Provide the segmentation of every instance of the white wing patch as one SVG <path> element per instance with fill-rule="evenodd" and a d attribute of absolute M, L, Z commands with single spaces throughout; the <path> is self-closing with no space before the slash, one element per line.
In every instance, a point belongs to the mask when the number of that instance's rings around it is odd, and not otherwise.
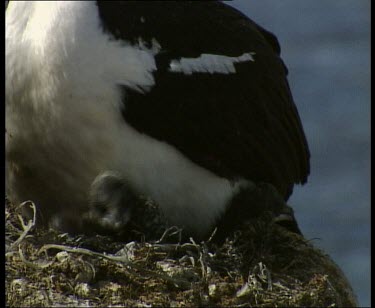
<path fill-rule="evenodd" d="M 236 73 L 236 70 L 234 64 L 235 63 L 250 61 L 254 61 L 253 55 L 255 55 L 255 52 L 249 52 L 245 53 L 238 57 L 232 57 L 221 55 L 207 54 L 203 54 L 199 57 L 195 58 L 182 58 L 179 60 L 172 60 L 170 64 L 169 70 L 170 72 L 183 73 L 189 75 L 196 73 L 214 73 L 231 74 Z"/>

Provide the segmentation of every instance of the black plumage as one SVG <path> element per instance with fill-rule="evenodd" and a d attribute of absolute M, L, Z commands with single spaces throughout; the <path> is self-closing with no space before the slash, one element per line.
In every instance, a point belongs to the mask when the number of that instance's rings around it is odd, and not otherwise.
<path fill-rule="evenodd" d="M 148 91 L 141 93 L 119 84 L 123 88 L 124 98 L 123 116 L 129 124 L 139 131 L 174 146 L 195 163 L 221 176 L 233 179 L 242 177 L 257 182 L 265 182 L 273 184 L 285 199 L 289 197 L 295 183 L 305 183 L 309 172 L 309 150 L 298 113 L 291 94 L 287 79 L 287 70 L 280 56 L 280 46 L 275 36 L 258 25 L 240 12 L 221 2 L 209 1 L 97 1 L 103 29 L 113 35 L 113 39 L 126 41 L 137 45 L 140 38 L 148 47 L 152 47 L 152 41 L 156 40 L 161 45 L 161 50 L 156 56 L 157 69 L 154 73 L 155 85 Z M 195 72 L 191 75 L 169 71 L 169 64 L 174 59 L 199 57 L 203 54 L 210 54 L 236 57 L 249 52 L 253 52 L 254 61 L 235 63 L 236 72 L 227 74 Z M 112 10 L 115 2 L 119 9 Z"/>

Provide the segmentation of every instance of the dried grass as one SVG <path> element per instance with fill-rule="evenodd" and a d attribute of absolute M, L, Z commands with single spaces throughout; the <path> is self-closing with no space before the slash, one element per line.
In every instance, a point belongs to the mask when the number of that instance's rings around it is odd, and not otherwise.
<path fill-rule="evenodd" d="M 177 228 L 167 229 L 159 240 L 121 242 L 109 237 L 97 236 L 72 236 L 49 230 L 35 229 L 35 217 L 26 224 L 19 208 L 7 202 L 6 207 L 6 302 L 9 307 L 31 306 L 38 307 L 62 306 L 79 307 L 107 307 L 130 306 L 134 307 L 169 306 L 177 307 L 184 306 L 279 307 L 323 307 L 356 306 L 356 301 L 351 288 L 342 272 L 328 256 L 314 247 L 301 236 L 291 233 L 272 223 L 267 219 L 244 223 L 220 245 L 210 239 L 198 243 L 191 239 L 185 242 L 175 241 Z M 30 206 L 37 210 L 31 202 L 26 202 L 21 206 Z"/>

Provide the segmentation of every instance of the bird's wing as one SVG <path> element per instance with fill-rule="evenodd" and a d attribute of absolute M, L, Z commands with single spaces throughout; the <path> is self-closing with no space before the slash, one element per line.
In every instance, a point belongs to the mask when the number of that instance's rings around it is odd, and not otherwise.
<path fill-rule="evenodd" d="M 104 30 L 113 33 L 115 38 L 136 44 L 141 41 L 150 47 L 157 41 L 161 49 L 155 56 L 157 67 L 154 73 L 155 85 L 143 93 L 124 87 L 124 116 L 127 122 L 139 131 L 173 145 L 191 160 L 221 176 L 232 178 L 242 177 L 257 182 L 271 182 L 287 200 L 295 183 L 305 183 L 309 172 L 309 151 L 299 116 L 286 79 L 287 69 L 279 56 L 280 48 L 275 36 L 262 28 L 238 11 L 220 2 L 204 1 L 98 1 L 99 13 L 103 21 Z M 113 4 L 118 8 L 113 11 Z"/>

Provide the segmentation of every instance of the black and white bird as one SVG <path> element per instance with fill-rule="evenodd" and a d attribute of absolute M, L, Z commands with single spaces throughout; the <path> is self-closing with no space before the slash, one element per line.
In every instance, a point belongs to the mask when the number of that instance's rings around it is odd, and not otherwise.
<path fill-rule="evenodd" d="M 309 151 L 301 123 L 287 80 L 287 70 L 280 56 L 280 48 L 276 37 L 235 9 L 218 1 L 11 1 L 6 12 L 6 180 L 8 196 L 16 202 L 32 199 L 41 210 L 44 221 L 68 231 L 80 232 L 85 230 L 83 217 L 97 205 L 104 207 L 101 224 L 117 229 L 131 219 L 126 203 L 132 194 L 147 196 L 158 204 L 170 224 L 182 227 L 192 234 L 203 235 L 210 231 L 224 213 L 241 194 L 252 191 L 262 183 L 271 184 L 286 201 L 292 192 L 294 184 L 306 182 L 309 171 Z M 250 213 L 253 204 L 247 205 Z"/>

